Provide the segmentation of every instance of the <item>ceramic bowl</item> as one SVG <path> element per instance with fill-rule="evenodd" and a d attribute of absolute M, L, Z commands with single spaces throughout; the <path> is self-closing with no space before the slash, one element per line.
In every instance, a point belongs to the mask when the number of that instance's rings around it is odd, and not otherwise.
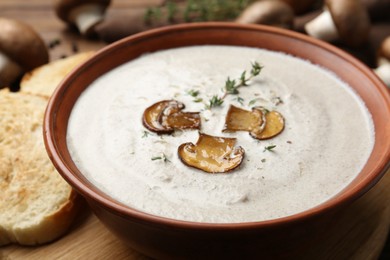
<path fill-rule="evenodd" d="M 294 32 L 270 27 L 250 25 L 241 25 L 226 23 L 202 23 L 200 24 L 187 24 L 162 28 L 137 34 L 110 45 L 73 71 L 60 85 L 51 98 L 45 115 L 44 130 L 45 144 L 50 157 L 60 174 L 85 198 L 96 215 L 112 232 L 135 249 L 147 255 L 157 258 L 209 258 L 222 257 L 229 258 L 262 257 L 269 259 L 299 257 L 300 253 L 318 241 L 318 231 L 324 229 L 338 211 L 361 196 L 375 185 L 389 167 L 390 151 L 390 95 L 383 83 L 374 75 L 370 69 L 348 54 L 328 44 Z M 73 106 L 80 95 L 96 78 L 112 69 L 145 53 L 177 47 L 204 44 L 215 45 L 228 45 L 257 47 L 287 53 L 310 61 L 332 71 L 351 86 L 364 101 L 371 114 L 375 127 L 375 145 L 368 161 L 357 178 L 341 192 L 321 205 L 295 215 L 267 221 L 246 223 L 226 224 L 195 223 L 170 219 L 151 215 L 128 207 L 112 199 L 98 189 L 87 180 L 75 165 L 70 156 L 66 141 L 68 119 Z"/>

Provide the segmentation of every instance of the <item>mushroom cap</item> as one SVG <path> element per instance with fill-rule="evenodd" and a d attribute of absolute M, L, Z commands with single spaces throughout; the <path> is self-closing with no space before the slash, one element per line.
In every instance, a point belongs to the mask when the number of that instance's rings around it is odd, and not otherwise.
<path fill-rule="evenodd" d="M 24 69 L 28 71 L 33 69 L 48 62 L 49 58 L 47 49 L 41 37 L 28 25 L 19 21 L 4 18 L 0 18 L 0 51 L 3 53 Z"/>
<path fill-rule="evenodd" d="M 265 0 L 255 2 L 247 7 L 237 19 L 236 21 L 240 23 L 248 23 L 263 24 L 283 27 L 291 29 L 294 17 L 294 13 L 292 9 L 289 5 L 282 1 L 276 0 Z"/>
<path fill-rule="evenodd" d="M 291 6 L 294 11 L 295 14 L 302 14 L 308 11 L 312 8 L 314 4 L 318 2 L 317 0 L 281 0 Z"/>
<path fill-rule="evenodd" d="M 360 1 L 354 0 L 326 0 L 326 5 L 331 15 L 339 34 L 341 40 L 346 44 L 350 46 L 358 46 L 367 41 L 369 35 L 370 27 L 370 23 L 369 16 L 367 10 Z"/>
<path fill-rule="evenodd" d="M 386 37 L 384 41 L 383 41 L 379 50 L 379 55 L 377 56 L 383 57 L 390 61 L 390 36 Z"/>
<path fill-rule="evenodd" d="M 57 0 L 55 4 L 55 11 L 58 17 L 62 20 L 66 22 L 71 22 L 69 18 L 69 15 L 73 8 L 88 4 L 97 4 L 101 6 L 105 9 L 107 8 L 111 1 L 112 0 L 82 0 L 84 1 L 76 0 Z"/>

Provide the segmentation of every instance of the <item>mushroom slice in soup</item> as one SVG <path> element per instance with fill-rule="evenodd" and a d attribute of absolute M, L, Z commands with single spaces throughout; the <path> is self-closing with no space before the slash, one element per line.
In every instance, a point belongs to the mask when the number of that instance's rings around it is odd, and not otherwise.
<path fill-rule="evenodd" d="M 262 109 L 255 107 L 250 111 L 231 105 L 226 116 L 223 132 L 247 131 L 250 132 L 259 133 L 263 131 L 265 124 L 265 120 Z"/>
<path fill-rule="evenodd" d="M 175 100 L 165 100 L 156 103 L 149 107 L 144 111 L 143 118 L 143 123 L 146 128 L 153 132 L 160 134 L 168 134 L 173 133 L 174 130 L 193 129 L 199 129 L 201 124 L 199 112 L 185 112 L 181 111 L 185 108 L 184 104 Z"/>
<path fill-rule="evenodd" d="M 262 140 L 271 138 L 279 134 L 283 131 L 284 127 L 284 118 L 279 112 L 275 111 L 269 111 L 262 107 L 253 107 L 251 111 L 239 108 L 231 105 L 226 116 L 225 122 L 225 126 L 223 132 L 248 131 L 252 137 L 256 139 Z"/>
<path fill-rule="evenodd" d="M 242 163 L 245 152 L 242 147 L 235 147 L 236 142 L 236 138 L 232 138 L 218 137 L 200 133 L 196 144 L 190 143 L 185 143 L 179 146 L 178 151 L 178 155 L 180 159 L 185 165 L 196 168 L 208 173 L 224 173 L 229 172 L 237 168 Z"/>
<path fill-rule="evenodd" d="M 269 139 L 274 137 L 280 134 L 284 129 L 284 118 L 279 112 L 275 111 L 269 111 L 265 112 L 265 124 L 264 129 L 260 132 L 258 133 L 254 132 L 250 132 L 250 135 L 255 138 L 261 140 Z"/>

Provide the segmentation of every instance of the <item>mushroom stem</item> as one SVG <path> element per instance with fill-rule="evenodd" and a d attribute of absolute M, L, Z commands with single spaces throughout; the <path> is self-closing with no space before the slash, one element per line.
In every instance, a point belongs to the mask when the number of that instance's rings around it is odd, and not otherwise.
<path fill-rule="evenodd" d="M 329 11 L 326 8 L 321 14 L 305 25 L 305 29 L 306 31 L 309 35 L 314 37 L 325 41 L 330 42 L 337 40 L 339 36 L 336 26 Z"/>
<path fill-rule="evenodd" d="M 379 59 L 379 66 L 373 71 L 379 76 L 377 77 L 381 78 L 384 83 L 389 87 L 390 87 L 390 61 L 384 58 L 380 58 L 382 59 Z"/>
<path fill-rule="evenodd" d="M 69 15 L 71 22 L 72 20 L 74 24 L 75 23 L 81 34 L 86 35 L 90 35 L 92 32 L 92 28 L 98 23 L 103 20 L 104 12 L 104 8 L 102 5 L 96 4 L 87 4 L 74 8 Z"/>
<path fill-rule="evenodd" d="M 0 89 L 4 87 L 8 86 L 15 81 L 18 77 L 20 75 L 23 73 L 23 69 L 17 64 L 10 59 L 4 54 L 0 51 Z"/>

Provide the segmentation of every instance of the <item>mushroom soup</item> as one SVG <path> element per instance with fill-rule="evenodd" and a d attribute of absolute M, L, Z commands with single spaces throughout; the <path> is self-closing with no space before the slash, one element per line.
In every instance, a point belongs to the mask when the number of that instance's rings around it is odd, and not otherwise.
<path fill-rule="evenodd" d="M 99 77 L 83 92 L 72 110 L 68 125 L 67 142 L 72 158 L 79 169 L 94 185 L 113 198 L 133 208 L 155 215 L 187 221 L 225 223 L 261 221 L 283 217 L 301 212 L 316 206 L 334 196 L 349 184 L 362 169 L 373 148 L 374 132 L 371 116 L 361 100 L 352 89 L 330 72 L 306 61 L 284 54 L 255 48 L 218 46 L 195 46 L 166 50 L 148 54 L 122 65 Z M 161 133 L 142 121 L 148 110 L 156 104 L 166 104 L 168 99 L 176 107 L 170 107 L 168 115 L 174 110 L 183 118 L 196 118 L 196 124 L 184 127 L 165 128 Z M 261 117 L 267 123 L 259 130 L 254 122 Z M 257 62 L 263 66 L 258 74 L 252 74 Z M 272 131 L 266 138 L 260 138 L 262 131 Z M 188 143 L 192 148 L 184 151 L 179 149 Z M 191 158 L 186 157 L 188 152 L 200 152 Z M 276 116 L 277 121 L 267 118 L 267 114 Z M 159 116 L 157 128 L 164 126 Z M 211 161 L 222 157 L 223 163 Z M 237 88 L 227 91 L 229 85 Z M 219 166 L 208 167 L 208 163 Z"/>

